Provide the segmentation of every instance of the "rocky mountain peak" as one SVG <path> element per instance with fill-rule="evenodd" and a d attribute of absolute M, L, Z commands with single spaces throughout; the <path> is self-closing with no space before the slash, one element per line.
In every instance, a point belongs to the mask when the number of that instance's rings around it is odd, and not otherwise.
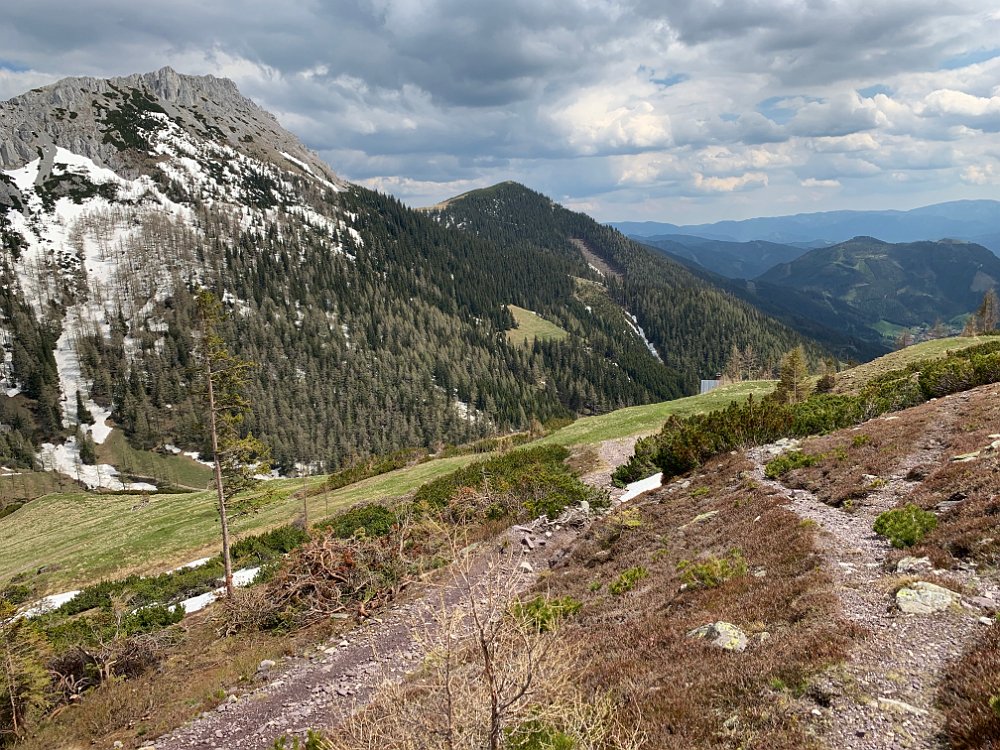
<path fill-rule="evenodd" d="M 130 179 L 150 171 L 156 133 L 175 125 L 195 140 L 226 146 L 254 159 L 282 164 L 334 183 L 340 181 L 327 165 L 277 122 L 275 117 L 241 94 L 233 80 L 211 76 L 183 75 L 168 66 L 154 72 L 107 79 L 87 77 L 67 78 L 0 103 L 0 169 L 17 169 L 59 147 L 85 157 Z"/>

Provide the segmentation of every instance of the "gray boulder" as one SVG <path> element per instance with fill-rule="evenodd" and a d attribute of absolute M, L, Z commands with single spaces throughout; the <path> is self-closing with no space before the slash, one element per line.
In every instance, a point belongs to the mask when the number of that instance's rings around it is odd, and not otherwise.
<path fill-rule="evenodd" d="M 686 635 L 690 638 L 696 638 L 708 640 L 712 645 L 727 651 L 742 652 L 746 649 L 748 642 L 748 637 L 743 631 L 731 623 L 723 621 L 718 621 L 701 626 L 691 631 Z"/>
<path fill-rule="evenodd" d="M 911 614 L 930 614 L 942 611 L 959 604 L 961 595 L 953 591 L 929 582 L 919 581 L 899 590 L 896 595 L 897 606 L 901 611 Z"/>

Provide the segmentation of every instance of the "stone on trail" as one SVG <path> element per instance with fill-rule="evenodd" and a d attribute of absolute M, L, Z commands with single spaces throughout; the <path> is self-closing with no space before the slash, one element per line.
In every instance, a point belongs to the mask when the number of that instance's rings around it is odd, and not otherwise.
<path fill-rule="evenodd" d="M 913 614 L 930 614 L 945 610 L 954 605 L 958 604 L 961 599 L 961 595 L 953 591 L 929 582 L 918 581 L 899 590 L 896 595 L 897 606 L 903 612 Z"/>
<path fill-rule="evenodd" d="M 974 461 L 980 457 L 980 451 L 975 451 L 967 453 L 956 455 L 951 458 L 951 462 L 961 463 Z"/>
<path fill-rule="evenodd" d="M 896 571 L 900 573 L 912 573 L 929 571 L 934 567 L 928 557 L 922 557 L 906 556 L 899 560 L 896 567 Z"/>
<path fill-rule="evenodd" d="M 878 700 L 878 706 L 882 711 L 920 716 L 928 715 L 927 711 L 902 701 L 881 697 Z"/>
<path fill-rule="evenodd" d="M 707 639 L 714 646 L 729 651 L 741 652 L 746 649 L 748 641 L 747 635 L 733 624 L 723 621 L 713 622 L 690 631 L 687 636 L 691 638 Z"/>

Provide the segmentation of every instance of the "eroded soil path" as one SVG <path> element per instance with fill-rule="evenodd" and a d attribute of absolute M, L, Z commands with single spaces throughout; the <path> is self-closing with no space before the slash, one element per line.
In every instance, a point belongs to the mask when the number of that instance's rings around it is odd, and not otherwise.
<path fill-rule="evenodd" d="M 505 538 L 480 547 L 466 577 L 444 575 L 438 582 L 415 585 L 410 593 L 380 616 L 369 619 L 346 634 L 316 647 L 309 654 L 287 659 L 258 673 L 259 686 L 249 692 L 238 694 L 180 728 L 154 741 L 156 750 L 184 749 L 261 750 L 271 748 L 277 736 L 304 736 L 308 730 L 330 727 L 365 705 L 387 680 L 400 680 L 423 660 L 426 637 L 442 610 L 466 604 L 471 587 L 486 585 L 485 576 L 513 575 L 518 590 L 525 590 L 535 582 L 538 573 L 567 553 L 587 518 L 573 508 L 557 522 L 537 521 L 510 529 Z M 610 472 L 631 454 L 635 438 L 608 441 L 597 448 L 597 463 L 582 479 L 590 485 L 620 495 L 622 491 L 610 487 Z"/>
<path fill-rule="evenodd" d="M 844 616 L 864 631 L 848 661 L 828 671 L 817 682 L 811 695 L 818 702 L 805 718 L 829 748 L 868 750 L 891 748 L 940 749 L 943 718 L 933 702 L 943 672 L 975 637 L 983 613 L 968 605 L 928 615 L 905 614 L 896 606 L 894 593 L 902 581 L 901 574 L 887 562 L 891 546 L 871 530 L 878 515 L 904 501 L 919 483 L 907 478 L 913 468 L 948 461 L 947 434 L 955 422 L 958 397 L 952 403 L 943 403 L 921 440 L 900 461 L 882 487 L 848 510 L 827 506 L 809 491 L 789 488 L 764 476 L 764 464 L 775 454 L 773 445 L 750 450 L 758 481 L 787 496 L 795 513 L 819 525 L 823 554 L 836 579 Z M 968 593 L 974 593 L 982 583 L 972 570 L 947 571 L 948 578 L 962 585 Z"/>

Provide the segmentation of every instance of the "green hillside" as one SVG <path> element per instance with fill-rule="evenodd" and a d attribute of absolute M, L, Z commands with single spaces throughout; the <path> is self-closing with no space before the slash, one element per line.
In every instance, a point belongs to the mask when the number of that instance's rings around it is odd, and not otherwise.
<path fill-rule="evenodd" d="M 760 281 L 787 287 L 836 303 L 843 304 L 864 318 L 869 326 L 891 334 L 903 327 L 929 327 L 938 321 L 947 323 L 954 318 L 974 312 L 987 290 L 1000 286 L 1000 259 L 982 246 L 965 242 L 950 241 L 891 244 L 869 237 L 858 237 L 842 244 L 813 250 L 788 263 L 776 266 L 759 277 Z"/>
<path fill-rule="evenodd" d="M 27 575 L 26 581 L 40 593 L 60 591 L 126 572 L 153 573 L 218 552 L 218 519 L 213 493 L 129 495 L 98 494 L 79 491 L 49 494 L 23 506 L 0 523 L 0 547 L 6 551 L 0 559 L 0 587 L 16 575 Z M 647 434 L 658 429 L 670 414 L 684 415 L 713 409 L 737 399 L 769 391 L 774 385 L 768 381 L 732 385 L 700 396 L 630 408 L 604 415 L 582 419 L 546 437 L 542 442 L 572 446 L 594 444 L 606 439 Z M 428 481 L 482 457 L 480 453 L 432 460 L 378 476 L 326 493 L 319 491 L 326 477 L 312 477 L 306 482 L 309 519 L 316 520 L 361 501 L 406 495 Z M 301 480 L 280 480 L 264 485 L 276 498 L 260 512 L 231 519 L 231 526 L 236 536 L 256 533 L 294 520 L 302 513 Z"/>
<path fill-rule="evenodd" d="M 668 367 L 680 374 L 684 394 L 696 393 L 699 378 L 721 371 L 733 346 L 753 348 L 765 369 L 776 365 L 784 351 L 804 343 L 817 359 L 825 352 L 814 341 L 698 276 L 682 264 L 636 242 L 585 215 L 565 209 L 548 198 L 517 183 L 507 182 L 450 199 L 444 206 L 427 210 L 443 225 L 460 227 L 468 233 L 505 247 L 524 247 L 540 259 L 558 258 L 584 268 L 579 275 L 603 283 L 611 300 L 632 316 Z M 544 306 L 531 308 L 572 333 L 573 326 L 556 307 Z M 620 341 L 623 336 L 637 336 L 628 325 L 619 326 L 610 332 Z M 646 346 L 639 340 L 639 348 L 633 356 L 641 356 Z"/>

